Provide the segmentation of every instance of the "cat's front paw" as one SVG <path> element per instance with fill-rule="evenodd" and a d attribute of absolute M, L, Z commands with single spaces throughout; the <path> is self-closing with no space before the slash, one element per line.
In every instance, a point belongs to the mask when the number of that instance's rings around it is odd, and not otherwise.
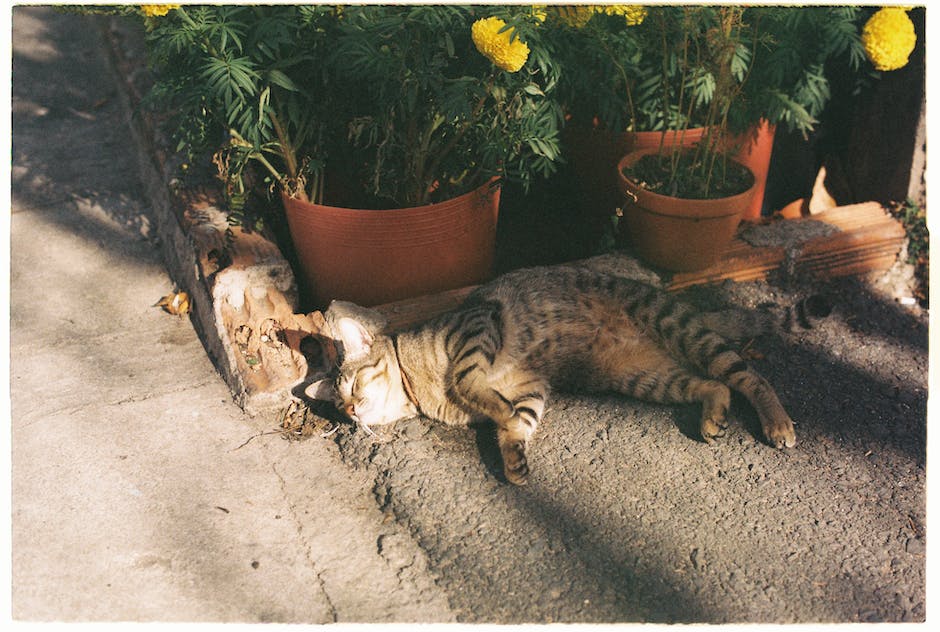
<path fill-rule="evenodd" d="M 501 451 L 504 467 L 504 474 L 509 482 L 516 485 L 524 485 L 528 482 L 529 469 L 525 452 L 525 443 L 520 441 L 501 446 Z"/>
<path fill-rule="evenodd" d="M 796 443 L 795 431 L 791 420 L 788 418 L 784 420 L 778 420 L 771 424 L 764 424 L 764 433 L 768 441 L 775 447 L 781 449 L 785 447 L 794 447 Z"/>
<path fill-rule="evenodd" d="M 713 443 L 715 439 L 725 436 L 728 424 L 723 418 L 706 417 L 701 420 L 700 430 L 703 440 L 709 444 Z"/>

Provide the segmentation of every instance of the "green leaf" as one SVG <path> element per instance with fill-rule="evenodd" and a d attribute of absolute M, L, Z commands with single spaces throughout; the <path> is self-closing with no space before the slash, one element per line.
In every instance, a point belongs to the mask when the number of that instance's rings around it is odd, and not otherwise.
<path fill-rule="evenodd" d="M 445 45 L 448 58 L 449 57 L 454 57 L 455 53 L 455 49 L 453 39 L 449 32 L 445 31 L 444 34 Z"/>
<path fill-rule="evenodd" d="M 259 122 L 265 119 L 264 113 L 268 106 L 270 101 L 270 87 L 266 87 L 261 93 L 259 98 L 258 113 L 258 118 Z"/>
<path fill-rule="evenodd" d="M 300 90 L 298 86 L 286 74 L 281 71 L 276 69 L 273 69 L 267 72 L 267 79 L 272 83 L 291 92 L 299 92 Z"/>
<path fill-rule="evenodd" d="M 535 96 L 539 96 L 543 97 L 546 95 L 536 83 L 530 83 L 523 87 L 523 91 L 527 94 Z"/>
<path fill-rule="evenodd" d="M 736 81 L 740 83 L 744 81 L 750 65 L 751 59 L 751 51 L 743 44 L 738 44 L 732 57 L 731 64 L 731 71 Z"/>

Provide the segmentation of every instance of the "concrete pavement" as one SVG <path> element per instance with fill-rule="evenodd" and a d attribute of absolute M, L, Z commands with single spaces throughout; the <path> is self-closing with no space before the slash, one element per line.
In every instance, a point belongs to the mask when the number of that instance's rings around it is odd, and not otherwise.
<path fill-rule="evenodd" d="M 94 21 L 45 7 L 17 7 L 13 12 L 11 295 L 12 510 L 12 616 L 18 621 L 218 621 L 222 622 L 451 621 L 447 600 L 433 582 L 421 549 L 397 525 L 384 522 L 366 474 L 351 474 L 329 442 L 305 442 L 302 454 L 278 435 L 253 436 L 272 427 L 270 420 L 250 420 L 235 406 L 188 320 L 168 315 L 152 305 L 174 288 L 161 262 L 148 208 L 134 171 L 130 141 Z"/>

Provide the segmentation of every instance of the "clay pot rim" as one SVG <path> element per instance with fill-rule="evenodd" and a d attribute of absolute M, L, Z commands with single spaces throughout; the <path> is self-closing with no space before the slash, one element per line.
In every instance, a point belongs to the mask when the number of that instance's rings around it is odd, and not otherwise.
<path fill-rule="evenodd" d="M 321 206 L 283 196 L 287 224 L 297 257 L 298 269 L 315 305 L 325 307 L 331 300 L 344 299 L 367 307 L 481 283 L 490 278 L 494 259 L 500 195 L 500 187 L 490 187 L 488 182 L 475 192 L 458 196 L 465 204 L 438 204 L 419 207 L 381 211 Z"/>
<path fill-rule="evenodd" d="M 304 222 L 316 227 L 317 233 L 340 244 L 351 247 L 366 247 L 385 250 L 395 250 L 405 247 L 424 247 L 429 245 L 452 242 L 456 236 L 472 233 L 480 220 L 477 214 L 484 212 L 494 203 L 498 205 L 500 187 L 488 182 L 476 189 L 441 202 L 422 206 L 385 209 L 360 209 L 330 206 L 291 198 L 282 192 L 282 200 L 290 222 Z M 476 208 L 476 213 L 467 211 Z"/>
<path fill-rule="evenodd" d="M 369 209 L 331 205 L 307 201 L 288 196 L 282 189 L 280 193 L 283 202 L 301 206 L 307 205 L 316 207 L 340 214 L 381 214 L 385 213 L 408 212 L 418 215 L 428 212 L 438 211 L 454 205 L 460 205 L 468 198 L 475 195 L 490 195 L 493 188 L 498 188 L 502 186 L 502 179 L 498 176 L 494 176 L 490 180 L 467 192 L 458 196 L 430 204 L 405 207 L 391 207 L 379 209 Z"/>
<path fill-rule="evenodd" d="M 658 148 L 648 148 L 633 151 L 622 157 L 617 166 L 617 173 L 621 191 L 627 196 L 635 199 L 637 204 L 643 207 L 644 211 L 666 217 L 681 219 L 715 219 L 740 215 L 740 211 L 729 211 L 728 208 L 735 208 L 734 202 L 739 198 L 750 197 L 757 186 L 757 182 L 752 170 L 735 157 L 729 155 L 730 159 L 747 169 L 752 174 L 752 186 L 744 192 L 735 195 L 721 198 L 703 199 L 682 198 L 655 193 L 639 186 L 623 174 L 623 168 L 632 164 L 644 156 L 659 152 Z M 663 206 L 668 206 L 668 211 L 661 210 Z M 645 204 L 641 200 L 648 201 L 650 205 Z M 654 205 L 657 209 L 649 208 Z"/>

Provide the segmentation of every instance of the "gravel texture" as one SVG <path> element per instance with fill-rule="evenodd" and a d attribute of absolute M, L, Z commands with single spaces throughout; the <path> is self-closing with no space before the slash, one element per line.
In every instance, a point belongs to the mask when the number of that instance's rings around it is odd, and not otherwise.
<path fill-rule="evenodd" d="M 790 246 L 813 239 L 829 236 L 839 233 L 839 229 L 822 221 L 810 220 L 797 222 L 777 221 L 767 225 L 754 224 L 741 229 L 740 238 L 754 247 L 783 246 Z"/>

